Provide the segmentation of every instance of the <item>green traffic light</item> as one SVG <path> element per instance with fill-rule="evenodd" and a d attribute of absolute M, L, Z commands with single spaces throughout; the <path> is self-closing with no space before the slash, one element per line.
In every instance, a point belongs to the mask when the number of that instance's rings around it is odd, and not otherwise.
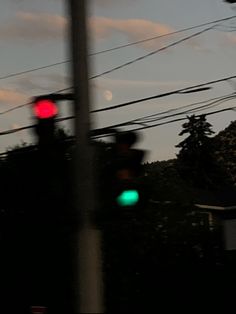
<path fill-rule="evenodd" d="M 132 206 L 136 204 L 139 200 L 139 194 L 137 190 L 124 190 L 117 198 L 117 203 L 121 206 Z"/>

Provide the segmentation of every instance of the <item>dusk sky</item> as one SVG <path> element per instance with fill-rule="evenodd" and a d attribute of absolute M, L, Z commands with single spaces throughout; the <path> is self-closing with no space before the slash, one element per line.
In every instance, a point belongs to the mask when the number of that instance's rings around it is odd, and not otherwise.
<path fill-rule="evenodd" d="M 90 77 L 138 58 L 214 25 L 215 27 L 197 36 L 98 78 L 90 80 L 91 109 L 103 108 L 129 101 L 236 75 L 236 18 L 228 21 L 201 27 L 187 31 L 89 57 L 90 65 Z M 186 28 L 236 15 L 236 9 L 222 0 L 94 0 L 89 2 L 88 19 L 89 43 L 89 53 L 92 53 L 180 30 Z M 1 70 L 0 77 L 64 61 L 70 59 L 67 24 L 68 18 L 66 1 L 58 0 L 10 0 L 0 2 L 0 47 L 1 51 L 0 66 Z M 204 101 L 236 92 L 236 79 L 211 85 L 211 90 L 197 93 L 177 95 L 139 103 L 134 105 L 91 115 L 92 128 L 107 126 L 197 102 Z M 0 91 L 0 112 L 28 102 L 32 96 L 48 93 L 70 86 L 69 63 L 60 65 L 1 80 Z M 178 150 L 174 147 L 183 139 L 178 136 L 183 121 L 144 130 L 142 134 L 139 146 L 149 151 L 146 160 L 153 161 L 174 158 Z M 0 116 L 0 132 L 34 123 L 29 105 Z M 0 151 L 3 152 L 10 147 L 25 141 L 31 144 L 35 139 L 28 130 L 0 137 Z M 207 117 L 216 133 L 223 129 L 236 119 L 236 111 L 231 110 Z M 235 99 L 228 101 L 198 112 L 198 114 L 235 106 Z M 71 104 L 64 102 L 61 106 L 61 118 L 72 113 Z M 183 113 L 179 118 L 187 116 Z"/>

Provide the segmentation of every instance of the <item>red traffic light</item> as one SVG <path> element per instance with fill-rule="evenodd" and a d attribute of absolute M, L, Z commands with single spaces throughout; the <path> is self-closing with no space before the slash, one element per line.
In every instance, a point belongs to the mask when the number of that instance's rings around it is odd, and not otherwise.
<path fill-rule="evenodd" d="M 34 102 L 33 108 L 35 116 L 39 119 L 47 119 L 55 117 L 58 113 L 58 109 L 57 105 L 53 100 L 49 99 L 36 99 Z"/>

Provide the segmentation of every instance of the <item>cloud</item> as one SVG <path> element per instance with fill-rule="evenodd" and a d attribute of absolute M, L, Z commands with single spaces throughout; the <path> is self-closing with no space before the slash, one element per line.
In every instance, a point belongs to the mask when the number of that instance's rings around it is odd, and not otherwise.
<path fill-rule="evenodd" d="M 68 87 L 69 83 L 68 82 L 68 78 L 66 75 L 62 75 L 55 73 L 51 73 L 49 74 L 41 74 L 33 75 L 33 74 L 25 76 L 19 77 L 7 85 L 9 86 L 0 89 L 0 105 L 15 105 L 27 102 L 31 99 L 32 95 L 36 95 L 53 92 L 59 90 L 63 88 Z"/>
<path fill-rule="evenodd" d="M 112 36 L 114 32 L 120 33 L 127 37 L 128 41 L 134 41 L 143 40 L 143 39 L 157 36 L 164 35 L 170 32 L 174 31 L 174 29 L 167 25 L 160 23 L 153 22 L 149 20 L 139 19 L 128 19 L 124 20 L 120 19 L 112 19 L 104 17 L 92 17 L 89 21 L 90 27 L 93 34 L 97 39 L 106 39 Z M 162 39 L 145 42 L 139 45 L 145 48 L 149 49 L 155 47 L 159 47 L 166 39 L 162 38 Z"/>
<path fill-rule="evenodd" d="M 10 20 L 0 27 L 0 39 L 9 40 L 25 40 L 32 41 L 43 40 L 45 41 L 62 39 L 67 23 L 66 18 L 62 16 L 53 14 L 33 12 L 18 12 L 13 20 Z M 92 37 L 100 40 L 109 39 L 115 32 L 124 35 L 130 41 L 142 40 L 142 39 L 166 34 L 174 30 L 170 26 L 142 19 L 128 19 L 124 20 L 120 19 L 114 19 L 103 17 L 90 17 L 89 22 L 90 30 Z M 166 39 L 162 39 L 139 44 L 143 47 L 148 49 L 159 46 Z"/>
<path fill-rule="evenodd" d="M 21 77 L 20 77 L 15 80 L 11 84 L 16 90 L 21 91 L 30 92 L 30 94 L 33 94 L 52 92 L 56 90 L 59 90 L 69 86 L 69 79 L 66 75 L 62 75 L 57 73 L 51 73 L 49 74 L 37 74 L 35 75 L 33 74 Z"/>
<path fill-rule="evenodd" d="M 224 38 L 226 42 L 227 43 L 231 45 L 235 45 L 236 43 L 236 36 L 235 34 L 227 33 L 226 35 L 225 33 L 225 38 Z"/>
<path fill-rule="evenodd" d="M 4 104 L 5 105 L 11 105 L 16 104 L 22 102 L 26 102 L 24 101 L 28 100 L 28 95 L 10 89 L 6 89 L 2 88 L 1 90 L 0 88 L 0 105 Z"/>
<path fill-rule="evenodd" d="M 136 3 L 139 1 L 135 0 L 118 0 L 120 1 L 114 0 L 92 0 L 91 3 L 91 5 L 95 5 L 99 7 L 105 8 L 108 7 L 125 5 L 131 5 L 136 2 Z M 33 1 L 31 0 L 9 0 L 13 3 L 20 4 L 25 3 L 32 4 Z M 50 0 L 51 2 L 60 3 L 63 1 L 61 0 Z M 34 0 L 34 2 L 37 2 L 39 0 Z M 48 0 L 44 1 L 46 2 L 50 1 Z M 40 1 L 43 2 L 42 0 Z"/>
<path fill-rule="evenodd" d="M 183 81 L 179 80 L 174 81 L 144 80 L 134 80 L 118 79 L 104 78 L 100 78 L 98 81 L 94 82 L 93 87 L 94 87 L 101 90 L 108 86 L 112 89 L 123 88 L 131 89 L 129 88 L 137 88 L 138 90 L 143 87 L 144 89 L 149 88 L 147 87 L 153 88 L 153 87 L 157 89 L 157 91 L 161 89 L 167 89 L 167 90 L 179 88 L 183 88 L 190 85 L 198 84 L 198 82 Z"/>
<path fill-rule="evenodd" d="M 20 128 L 20 125 L 16 123 L 13 123 L 11 126 L 11 127 L 13 130 L 16 129 Z"/>
<path fill-rule="evenodd" d="M 138 2 L 137 0 L 118 0 L 120 1 L 114 0 L 95 0 L 91 1 L 91 4 L 94 4 L 101 7 L 105 8 L 115 6 L 119 6 L 123 5 L 123 4 L 127 6 L 127 5 L 131 5 Z"/>
<path fill-rule="evenodd" d="M 18 12 L 16 15 L 14 20 L 10 20 L 0 27 L 0 39 L 3 39 L 7 41 L 18 41 L 22 42 L 22 40 L 31 42 L 42 41 L 49 41 L 62 40 L 66 32 L 67 19 L 61 15 L 33 12 Z M 126 38 L 128 42 L 132 42 L 167 34 L 175 30 L 170 26 L 165 24 L 143 19 L 114 19 L 110 18 L 93 16 L 88 19 L 90 35 L 92 39 L 103 40 L 107 40 L 115 34 L 121 34 Z M 148 50 L 157 49 L 168 43 L 170 39 L 176 38 L 176 34 L 175 36 L 168 36 L 153 40 L 140 43 L 138 46 Z M 194 41 L 187 41 L 186 44 L 191 46 L 194 48 L 199 47 L 199 43 L 194 38 Z"/>
<path fill-rule="evenodd" d="M 62 38 L 63 34 L 66 24 L 66 19 L 59 15 L 54 15 L 46 13 L 19 12 L 18 12 L 14 20 L 5 23 L 0 29 L 0 39 L 9 40 L 28 40 L 32 41 L 39 40 L 52 40 Z"/>

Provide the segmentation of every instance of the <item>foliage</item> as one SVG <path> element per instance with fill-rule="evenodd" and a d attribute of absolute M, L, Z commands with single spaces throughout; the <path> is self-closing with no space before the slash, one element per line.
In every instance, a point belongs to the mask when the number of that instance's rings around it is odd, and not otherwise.
<path fill-rule="evenodd" d="M 194 294 L 190 295 L 197 302 L 203 302 L 198 298 L 207 291 L 207 281 L 205 275 L 210 271 L 222 268 L 222 259 L 220 242 L 216 233 L 209 233 L 208 216 L 197 212 L 193 206 L 184 206 L 176 203 L 164 204 L 148 203 L 145 209 L 145 216 L 139 219 L 134 214 L 129 219 L 114 221 L 104 228 L 104 272 L 107 295 L 107 305 L 109 313 L 122 313 L 122 308 L 131 313 L 145 310 L 149 306 L 157 308 L 161 305 L 166 306 L 166 300 L 174 300 L 177 295 L 180 299 L 190 290 Z M 204 284 L 199 291 L 198 280 Z M 155 303 L 157 297 L 159 304 Z M 214 289 L 213 285 L 210 289 Z"/>
<path fill-rule="evenodd" d="M 181 148 L 181 150 L 179 154 L 180 157 L 184 158 L 185 153 L 188 159 L 190 155 L 194 160 L 195 154 L 199 154 L 199 149 L 200 149 L 208 143 L 208 139 L 210 135 L 214 134 L 214 131 L 211 130 L 211 124 L 206 121 L 206 119 L 205 115 L 200 115 L 202 116 L 197 117 L 195 115 L 189 116 L 188 117 L 188 122 L 184 123 L 183 126 L 183 130 L 178 134 L 181 136 L 185 134 L 189 134 L 187 138 L 185 139 L 177 145 L 175 146 Z"/>
<path fill-rule="evenodd" d="M 221 270 L 224 265 L 221 242 L 222 238 L 217 225 L 213 230 L 209 228 L 208 214 L 199 212 L 193 204 L 199 200 L 199 196 L 204 190 L 196 187 L 197 174 L 202 179 L 197 182 L 201 187 L 212 188 L 212 182 L 221 182 L 223 175 L 216 174 L 216 161 L 232 169 L 236 169 L 235 153 L 236 123 L 232 123 L 229 127 L 214 138 L 209 137 L 212 133 L 210 126 L 204 118 L 191 117 L 180 134 L 189 136 L 179 144 L 181 149 L 177 159 L 144 164 L 144 173 L 141 179 L 147 198 L 141 211 L 123 211 L 118 213 L 111 207 L 103 214 L 99 211 L 100 225 L 103 235 L 103 264 L 106 292 L 106 304 L 108 313 L 138 312 L 147 310 L 147 305 L 156 306 L 157 311 L 162 303 L 166 307 L 166 301 L 177 299 L 177 307 L 189 294 L 197 304 L 202 302 L 210 290 L 217 293 L 219 276 L 208 279 L 210 272 Z M 1 268 L 5 274 L 2 278 L 3 283 L 13 284 L 16 294 L 10 297 L 19 301 L 25 300 L 25 295 L 30 295 L 29 302 L 38 302 L 37 296 L 42 293 L 43 302 L 51 302 L 59 307 L 52 313 L 68 312 L 70 298 L 73 266 L 71 262 L 73 237 L 78 218 L 73 215 L 73 140 L 69 140 L 66 134 L 62 131 L 52 152 L 42 157 L 36 147 L 32 145 L 12 149 L 0 163 L 2 198 L 0 208 L 0 242 L 2 255 Z M 99 176 L 96 186 L 97 190 L 103 189 L 104 178 L 109 175 L 106 171 L 111 153 L 111 145 L 101 142 L 92 142 L 96 152 L 94 166 Z M 232 172 L 231 179 L 235 180 L 236 172 Z M 189 184 L 193 176 L 193 185 Z M 200 290 L 197 283 L 201 284 Z"/>
<path fill-rule="evenodd" d="M 235 186 L 236 186 L 236 121 L 234 121 L 225 129 L 218 134 L 215 138 L 216 146 L 215 154 L 218 161 L 222 166 L 224 166 L 225 171 L 230 183 Z"/>
<path fill-rule="evenodd" d="M 214 137 L 209 137 L 212 132 L 208 123 L 202 118 L 200 123 L 196 117 L 191 117 L 191 124 L 188 122 L 184 124 L 184 128 L 180 134 L 190 135 L 178 145 L 183 147 L 180 151 L 176 159 L 154 162 L 145 164 L 145 175 L 143 179 L 149 191 L 151 199 L 162 201 L 175 201 L 183 203 L 199 203 L 204 202 L 213 204 L 233 202 L 235 193 L 233 185 L 236 183 L 236 161 L 235 157 L 236 137 L 236 121 L 227 128 Z M 200 128 L 200 135 L 194 133 Z M 205 131 L 202 131 L 202 124 Z"/>
<path fill-rule="evenodd" d="M 180 173 L 184 179 L 197 188 L 211 189 L 215 189 L 225 184 L 223 168 L 220 166 L 215 154 L 216 146 L 215 140 L 209 136 L 214 133 L 211 128 L 211 124 L 206 121 L 205 114 L 197 117 L 193 115 L 188 118 L 188 122 L 183 124 L 183 130 L 179 133 L 180 136 L 188 134 L 188 136 L 176 146 L 180 148 L 179 154 L 177 156 L 177 166 Z"/>

